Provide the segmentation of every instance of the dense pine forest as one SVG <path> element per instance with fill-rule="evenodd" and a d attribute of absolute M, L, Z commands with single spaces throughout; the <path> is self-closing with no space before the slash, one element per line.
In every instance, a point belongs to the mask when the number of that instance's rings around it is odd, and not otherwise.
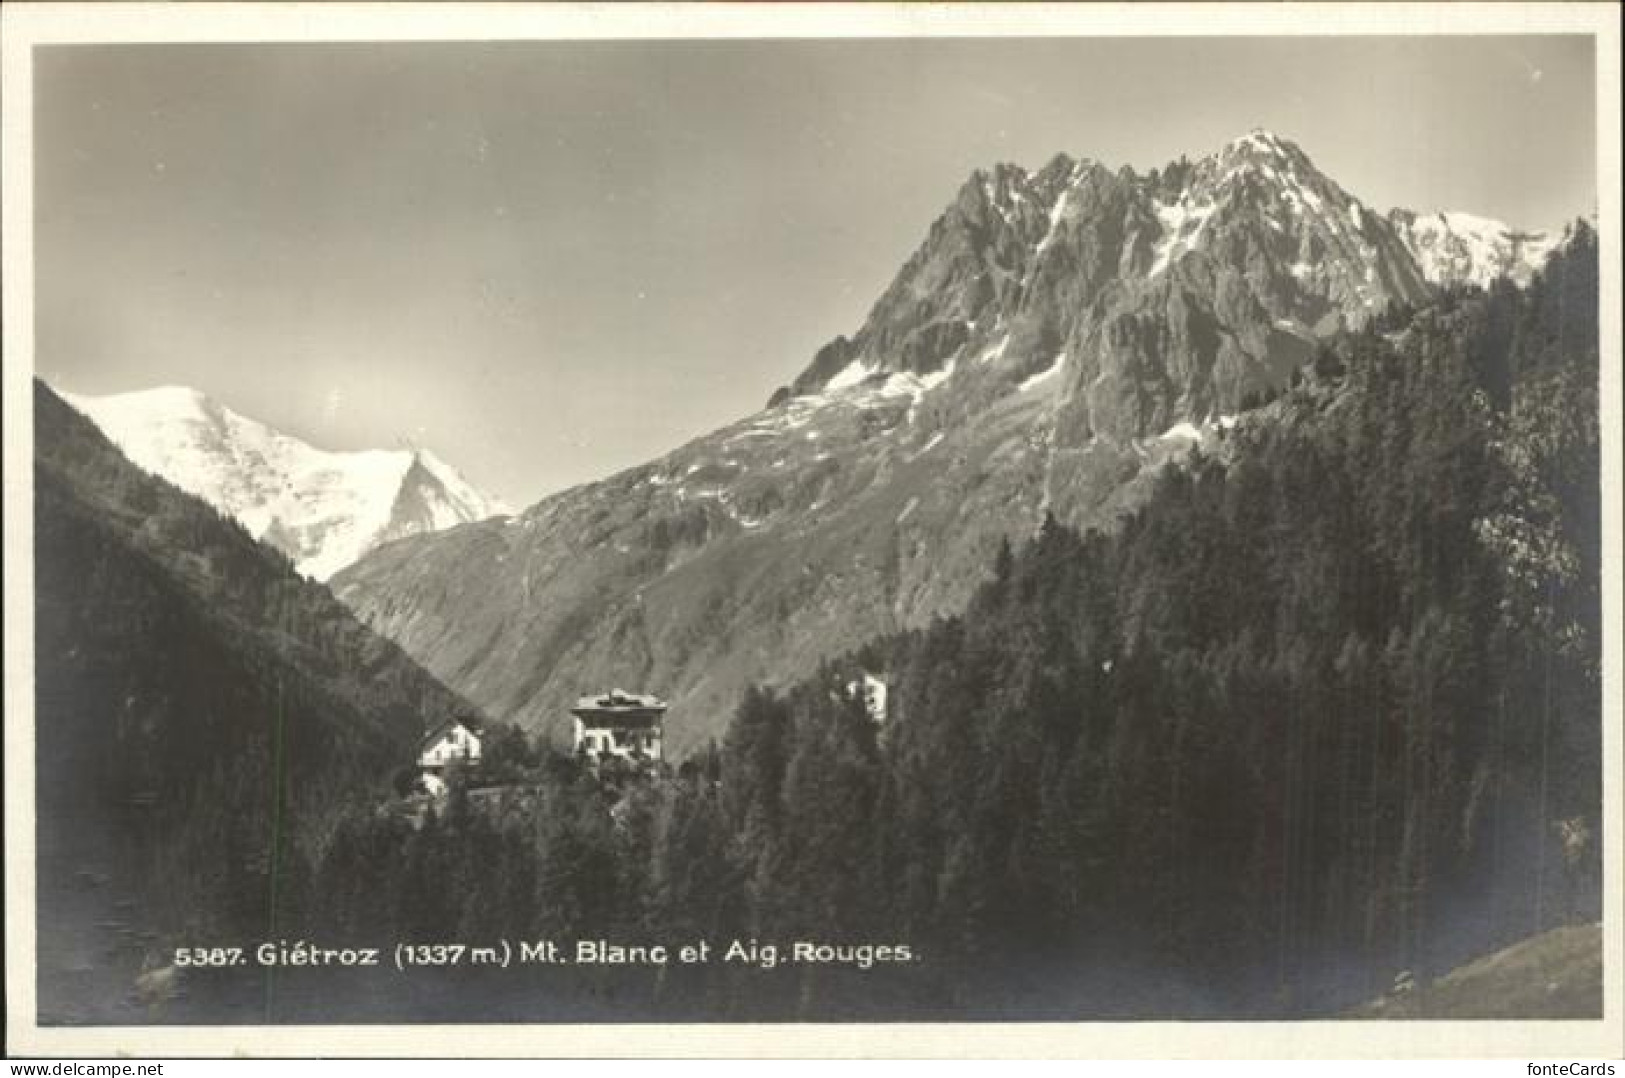
<path fill-rule="evenodd" d="M 244 1020 L 828 1020 L 1303 1017 L 1331 1015 L 1547 929 L 1600 917 L 1600 571 L 1597 264 L 1595 238 L 1585 225 L 1528 288 L 1461 289 L 1331 341 L 1275 399 L 1258 402 L 1217 448 L 1164 469 L 1147 499 L 1108 533 L 1081 534 L 1052 520 L 1003 548 L 967 610 L 924 629 L 871 641 L 799 685 L 748 691 L 722 741 L 657 774 L 598 773 L 513 729 L 489 725 L 486 757 L 435 811 L 413 816 L 388 790 L 427 714 L 457 711 L 459 702 L 224 521 L 134 470 L 43 395 L 38 494 L 41 827 L 118 802 L 127 835 L 168 834 L 139 890 L 153 955 L 173 943 L 305 939 L 339 943 L 542 941 L 713 946 L 713 961 L 651 968 L 540 963 L 504 970 L 340 971 L 196 973 L 186 1015 L 220 1017 L 209 1005 L 242 1004 Z M 864 670 L 884 677 L 890 700 L 878 721 L 851 686 Z M 786 962 L 795 940 L 827 945 L 828 962 Z M 735 939 L 750 957 L 719 960 Z"/>
<path fill-rule="evenodd" d="M 309 931 L 338 937 L 654 942 L 817 942 L 845 949 L 830 963 L 719 963 L 652 970 L 534 968 L 467 982 L 459 1017 L 553 1017 L 528 986 L 547 985 L 575 1016 L 755 1019 L 925 1018 L 1296 1017 L 1332 1014 L 1549 928 L 1600 917 L 1600 553 L 1596 240 L 1582 224 L 1574 241 L 1529 288 L 1458 289 L 1424 310 L 1403 310 L 1326 346 L 1286 391 L 1251 412 L 1217 451 L 1166 469 L 1148 500 L 1109 534 L 1079 534 L 1051 520 L 1002 552 L 964 615 L 870 644 L 801 685 L 746 695 L 723 742 L 662 776 L 605 781 L 511 732 L 486 764 L 523 775 L 527 794 L 498 803 L 460 791 L 423 827 L 364 808 L 339 826 L 312 880 Z M 850 686 L 861 670 L 882 672 L 891 690 L 887 716 L 877 723 Z M 866 961 L 863 946 L 906 945 L 909 961 Z"/>

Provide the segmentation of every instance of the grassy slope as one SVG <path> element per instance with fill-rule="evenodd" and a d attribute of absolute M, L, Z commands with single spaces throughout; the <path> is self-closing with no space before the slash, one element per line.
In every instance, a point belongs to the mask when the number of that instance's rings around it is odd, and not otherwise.
<path fill-rule="evenodd" d="M 1475 960 L 1416 990 L 1369 1003 L 1352 1012 L 1350 1017 L 1390 1019 L 1594 1019 L 1602 1016 L 1602 925 L 1594 923 L 1556 928 Z"/>

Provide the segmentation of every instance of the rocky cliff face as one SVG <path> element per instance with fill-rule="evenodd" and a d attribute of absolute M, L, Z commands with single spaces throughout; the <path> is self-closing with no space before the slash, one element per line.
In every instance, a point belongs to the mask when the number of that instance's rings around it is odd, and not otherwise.
<path fill-rule="evenodd" d="M 1266 133 L 1253 133 L 1195 164 L 1181 161 L 1146 176 L 1060 155 L 1034 174 L 1007 164 L 972 176 L 852 338 L 840 338 L 824 349 L 791 388 L 802 393 L 891 371 L 926 374 L 971 362 L 991 363 L 1018 381 L 1065 356 L 1075 385 L 1101 384 L 1091 428 L 1132 436 L 1191 408 L 1234 411 L 1247 392 L 1278 383 L 1283 337 L 1306 338 L 1363 322 L 1391 300 L 1420 301 L 1429 288 L 1394 227 L 1317 171 L 1297 145 Z M 1139 381 L 1134 368 L 1149 365 L 1168 376 L 1159 399 L 1124 413 L 1122 383 Z"/>
<path fill-rule="evenodd" d="M 1393 303 L 1425 302 L 1433 289 L 1392 218 L 1373 212 L 1322 174 L 1292 142 L 1257 131 L 1194 163 L 1182 160 L 1146 175 L 1061 155 L 1034 173 L 1007 164 L 972 175 L 853 335 L 835 339 L 760 413 L 701 438 L 652 463 L 546 499 L 519 516 L 383 547 L 334 579 L 336 592 L 368 621 L 493 714 L 562 734 L 569 700 L 614 684 L 669 695 L 668 744 L 679 755 L 721 730 L 744 683 L 787 680 L 876 633 L 917 625 L 961 609 L 1004 537 L 1023 538 L 1049 513 L 1076 525 L 1110 524 L 1157 467 L 1197 446 L 1217 452 L 1251 403 L 1282 385 L 1323 336 L 1367 321 Z"/>

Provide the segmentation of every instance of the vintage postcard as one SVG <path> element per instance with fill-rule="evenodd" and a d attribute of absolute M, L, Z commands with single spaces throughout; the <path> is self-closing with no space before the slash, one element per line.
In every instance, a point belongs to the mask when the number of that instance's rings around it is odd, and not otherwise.
<path fill-rule="evenodd" d="M 1619 578 L 1619 35 L 1607 5 L 63 5 L 4 11 L 7 1040 L 23 1054 L 1613 1056 L 1621 1046 Z"/>

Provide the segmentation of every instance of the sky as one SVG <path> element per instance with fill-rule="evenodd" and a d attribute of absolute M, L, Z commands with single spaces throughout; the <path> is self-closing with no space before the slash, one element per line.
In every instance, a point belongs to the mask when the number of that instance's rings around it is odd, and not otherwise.
<path fill-rule="evenodd" d="M 648 460 L 757 409 L 833 336 L 852 331 L 972 170 L 1005 161 L 1036 168 L 1059 151 L 1147 171 L 1182 155 L 1197 159 L 1256 126 L 1295 140 L 1321 169 L 1369 206 L 1463 210 L 1538 229 L 1596 212 L 1594 59 L 1590 37 L 1117 38 L 54 46 L 35 49 L 36 371 L 51 384 L 89 395 L 181 384 L 325 449 L 423 445 L 514 506 Z"/>

